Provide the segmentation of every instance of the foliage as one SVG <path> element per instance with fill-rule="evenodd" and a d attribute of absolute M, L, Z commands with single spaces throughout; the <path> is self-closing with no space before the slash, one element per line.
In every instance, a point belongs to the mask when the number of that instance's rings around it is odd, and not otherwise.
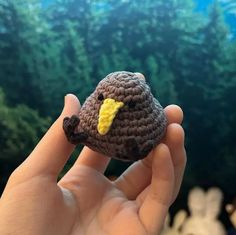
<path fill-rule="evenodd" d="M 0 135 L 0 168 L 1 174 L 5 177 L 9 176 L 9 170 L 11 170 L 21 163 L 30 152 L 37 143 L 44 133 L 48 127 L 50 119 L 40 117 L 37 111 L 31 109 L 24 105 L 18 105 L 14 107 L 9 107 L 5 100 L 5 96 L 2 89 L 0 89 L 0 126 L 1 130 Z"/>
<path fill-rule="evenodd" d="M 107 0 L 54 0 L 47 8 L 41 7 L 40 0 L 0 0 L 0 84 L 6 96 L 0 103 L 0 114 L 8 115 L 2 130 L 0 147 L 4 153 L 4 161 L 22 159 L 31 150 L 47 124 L 45 117 L 49 116 L 54 119 L 60 111 L 63 96 L 70 92 L 77 94 L 82 102 L 90 93 L 99 80 L 107 74 L 116 70 L 124 70 L 137 71 L 144 73 L 153 92 L 164 106 L 170 103 L 176 103 L 182 106 L 185 113 L 184 125 L 187 139 L 186 146 L 189 158 L 184 187 L 189 188 L 196 184 L 204 186 L 213 185 L 218 185 L 228 194 L 236 193 L 232 183 L 235 178 L 235 158 L 236 151 L 234 146 L 236 122 L 235 100 L 236 76 L 236 43 L 228 40 L 229 33 L 223 17 L 223 13 L 218 1 L 214 1 L 206 16 L 194 11 L 195 7 L 192 0 L 163 0 L 155 1 L 125 0 L 121 1 Z M 122 167 L 113 161 L 108 171 L 109 174 L 119 174 Z M 30 136 L 25 143 L 20 141 L 24 136 Z M 25 121 L 33 119 L 33 123 Z M 19 130 L 18 125 L 24 127 Z"/>
<path fill-rule="evenodd" d="M 0 14 L 4 16 L 0 20 L 1 35 L 0 33 L 0 56 L 5 59 L 0 61 L 1 70 L 0 71 L 0 79 L 1 85 L 8 95 L 8 100 L 10 104 L 21 103 L 27 104 L 28 106 L 38 110 L 41 114 L 55 117 L 58 113 L 61 107 L 61 103 L 62 99 L 67 92 L 77 92 L 77 88 L 81 90 L 84 98 L 83 88 L 86 83 L 86 88 L 91 89 L 89 77 L 91 68 L 84 47 L 84 43 L 82 39 L 74 29 L 75 25 L 67 19 L 64 23 L 63 32 L 59 33 L 52 30 L 50 25 L 43 17 L 38 0 L 26 1 L 21 1 L 9 0 L 0 4 Z M 11 91 L 14 86 L 14 92 Z"/>

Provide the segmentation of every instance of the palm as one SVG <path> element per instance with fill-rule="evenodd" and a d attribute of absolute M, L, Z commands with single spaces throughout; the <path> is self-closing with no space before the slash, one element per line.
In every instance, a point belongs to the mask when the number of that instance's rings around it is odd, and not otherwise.
<path fill-rule="evenodd" d="M 135 200 L 128 200 L 124 193 L 117 188 L 114 183 L 108 180 L 105 176 L 91 168 L 82 166 L 78 166 L 77 168 L 70 172 L 61 180 L 60 184 L 63 185 L 73 192 L 76 198 L 78 211 L 80 212 L 75 221 L 84 221 L 78 223 L 73 229 L 75 234 L 117 234 L 129 234 L 129 228 L 131 224 L 136 226 L 131 226 L 137 230 L 132 229 L 132 234 L 146 234 L 138 214 L 139 205 Z"/>

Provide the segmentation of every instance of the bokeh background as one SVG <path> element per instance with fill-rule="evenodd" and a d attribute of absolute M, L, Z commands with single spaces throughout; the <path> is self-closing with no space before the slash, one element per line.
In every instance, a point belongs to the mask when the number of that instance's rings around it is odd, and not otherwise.
<path fill-rule="evenodd" d="M 183 124 L 186 132 L 186 147 L 188 155 L 188 163 L 180 195 L 172 208 L 173 213 L 180 208 L 186 207 L 187 193 L 193 186 L 200 186 L 206 189 L 212 186 L 218 186 L 224 193 L 224 203 L 231 201 L 236 194 L 236 7 L 235 0 L 124 0 L 120 1 L 114 0 L 0 0 L 0 192 L 2 192 L 10 174 L 27 156 L 63 108 L 63 98 L 68 93 L 75 93 L 82 102 L 92 92 L 98 81 L 111 72 L 119 70 L 138 71 L 144 74 L 154 94 L 164 106 L 173 103 L 180 105 L 184 109 L 185 116 Z M 117 176 L 129 165 L 113 160 L 105 174 L 109 176 Z M 71 157 L 62 174 L 68 170 L 73 163 L 80 149 L 79 147 L 76 153 Z M 230 226 L 227 216 L 222 208 L 222 220 L 226 226 Z"/>

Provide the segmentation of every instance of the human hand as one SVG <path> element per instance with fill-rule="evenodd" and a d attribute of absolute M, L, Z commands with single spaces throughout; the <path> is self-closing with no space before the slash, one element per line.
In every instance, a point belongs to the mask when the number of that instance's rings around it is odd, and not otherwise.
<path fill-rule="evenodd" d="M 167 133 L 163 143 L 159 144 L 145 159 L 135 162 L 116 180 L 112 182 L 103 175 L 110 159 L 85 147 L 74 165 L 57 184 L 57 178 L 73 150 L 75 146 L 67 142 L 62 127 L 63 117 L 78 114 L 79 101 L 74 95 L 67 95 L 65 99 L 65 106 L 62 113 L 45 135 L 27 159 L 14 171 L 10 177 L 0 201 L 0 234 L 5 235 L 9 234 L 14 235 L 95 235 L 110 235 L 146 235 L 159 234 L 170 206 L 177 196 L 181 183 L 186 161 L 186 156 L 184 146 L 184 131 L 180 125 L 184 114 L 178 106 L 172 105 L 165 108 L 168 121 Z"/>

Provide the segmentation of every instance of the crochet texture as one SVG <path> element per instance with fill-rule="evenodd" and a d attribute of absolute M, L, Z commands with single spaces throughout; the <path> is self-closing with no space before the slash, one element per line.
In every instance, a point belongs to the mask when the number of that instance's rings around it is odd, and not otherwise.
<path fill-rule="evenodd" d="M 144 79 L 140 79 L 136 73 L 121 71 L 109 74 L 104 79 L 100 81 L 95 90 L 86 100 L 80 110 L 78 117 L 74 116 L 65 118 L 63 126 L 64 130 L 69 141 L 74 144 L 82 143 L 95 151 L 102 153 L 110 157 L 126 161 L 130 160 L 135 161 L 144 158 L 161 140 L 166 132 L 167 120 L 162 107 L 158 101 L 153 96 L 150 90 Z"/>

